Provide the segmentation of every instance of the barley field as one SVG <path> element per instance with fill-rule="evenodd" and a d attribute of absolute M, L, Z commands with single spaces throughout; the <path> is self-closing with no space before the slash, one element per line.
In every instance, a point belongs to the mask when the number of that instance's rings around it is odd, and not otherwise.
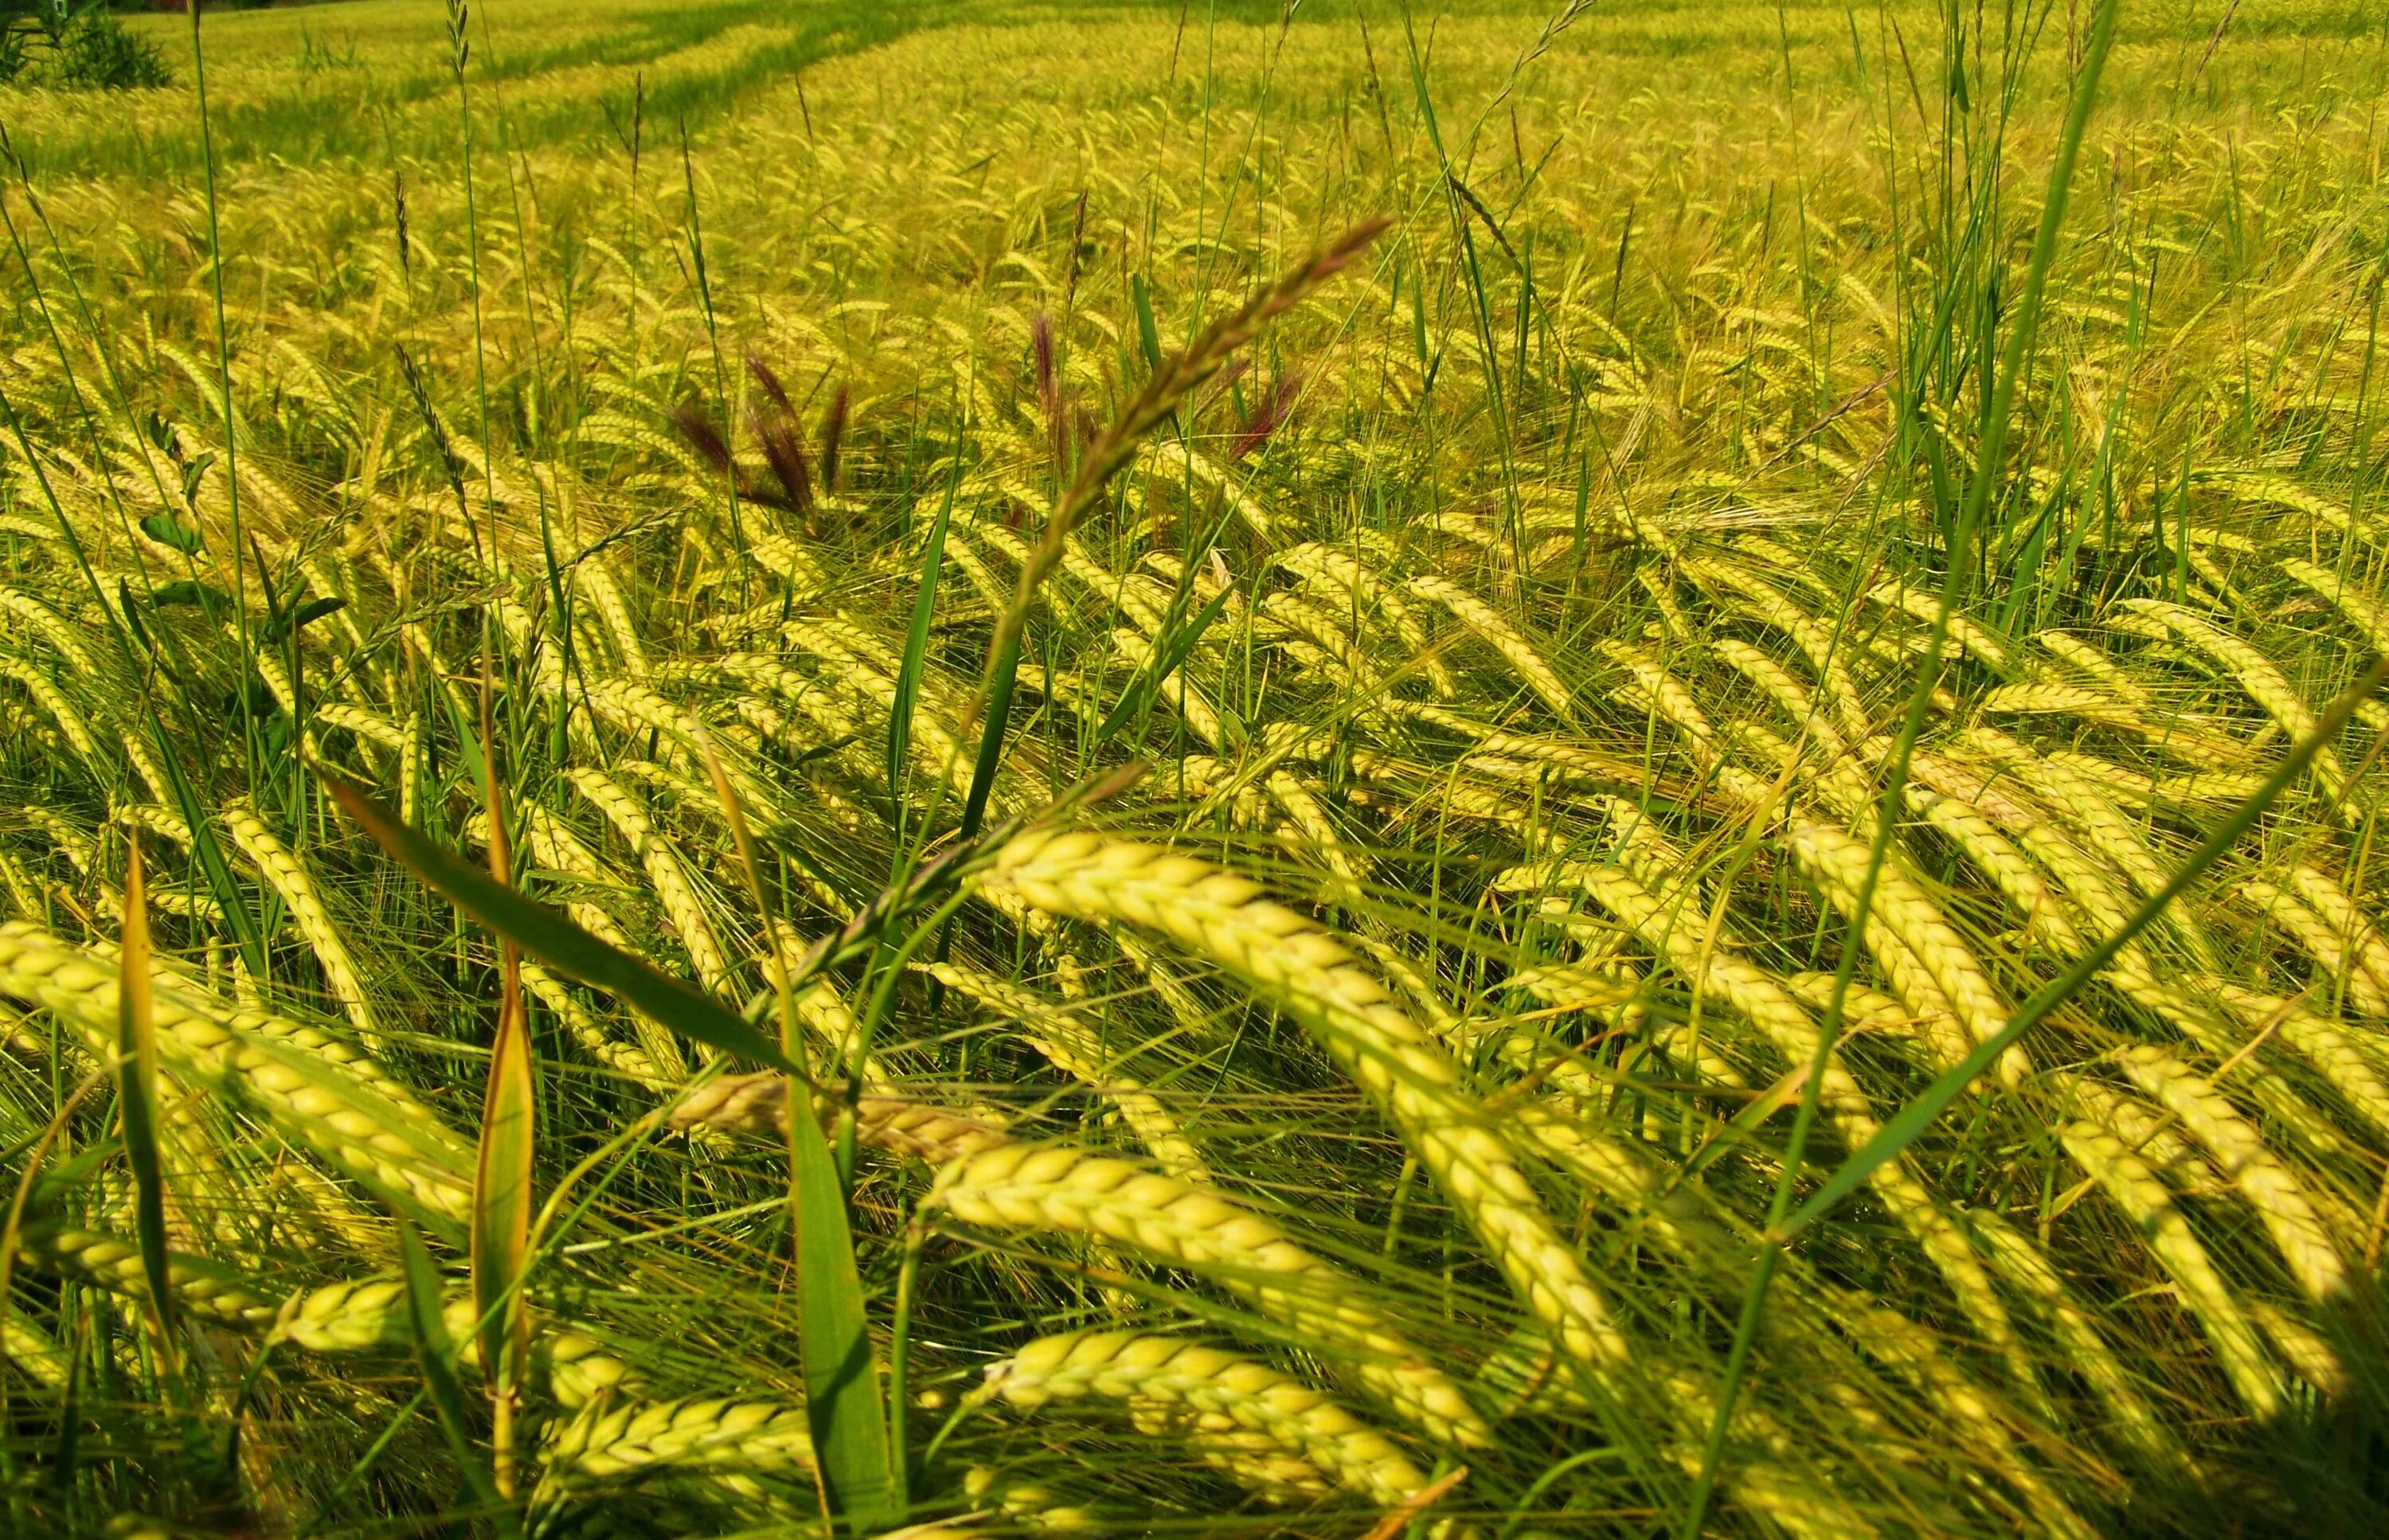
<path fill-rule="evenodd" d="M 1153 0 L 355 0 L 76 23 L 161 65 L 167 84 L 109 89 L 38 62 L 0 90 L 0 1500 L 11 1535 L 1252 1535 L 1333 1537 L 2373 1535 L 2389 1527 L 2388 536 L 2381 313 L 2389 263 L 2389 12 L 2319 0 L 1716 1 Z"/>

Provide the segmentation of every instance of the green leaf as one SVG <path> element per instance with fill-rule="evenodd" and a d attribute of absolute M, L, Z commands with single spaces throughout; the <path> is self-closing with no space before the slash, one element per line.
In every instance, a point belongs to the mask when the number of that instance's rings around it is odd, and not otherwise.
<path fill-rule="evenodd" d="M 490 760 L 480 757 L 480 721 L 477 721 L 452 690 L 442 690 L 449 703 L 449 715 L 456 723 L 456 753 L 464 761 L 464 772 L 473 787 L 473 795 L 479 798 L 490 784 Z"/>
<path fill-rule="evenodd" d="M 156 654 L 156 644 L 141 618 L 128 582 L 119 579 L 119 596 L 121 612 L 135 641 L 145 653 Z"/>
<path fill-rule="evenodd" d="M 232 600 L 219 590 L 194 580 L 184 579 L 161 586 L 152 592 L 152 605 L 160 610 L 180 605 L 197 605 L 211 617 L 228 613 L 232 606 Z"/>
<path fill-rule="evenodd" d="M 142 517 L 138 527 L 152 539 L 187 555 L 198 554 L 204 549 L 204 540 L 198 533 L 184 527 L 170 515 L 160 514 Z"/>
<path fill-rule="evenodd" d="M 343 776 L 319 768 L 318 776 L 346 814 L 390 854 L 431 888 L 530 956 L 591 986 L 609 991 L 667 1027 L 716 1049 L 792 1074 L 794 1069 L 778 1048 L 737 1014 L 696 989 L 607 945 L 556 910 L 502 885 L 399 819 L 391 810 Z"/>
<path fill-rule="evenodd" d="M 183 495 L 186 503 L 195 503 L 199 486 L 206 471 L 215 463 L 216 457 L 211 451 L 196 455 L 183 469 L 181 482 Z"/>
<path fill-rule="evenodd" d="M 505 1367 L 516 1363 L 527 1319 L 517 1294 L 532 1209 L 536 1095 L 531 1050 L 521 988 L 518 953 L 507 947 L 498 1022 L 486 1086 L 471 1211 L 473 1296 L 480 1317 L 482 1355 L 493 1389 L 503 1394 L 509 1387 Z"/>
<path fill-rule="evenodd" d="M 1147 368 L 1156 370 L 1161 366 L 1163 356 L 1148 287 L 1143 274 L 1131 276 L 1131 294 L 1138 325 L 1140 345 Z"/>
<path fill-rule="evenodd" d="M 979 832 L 995 777 L 1002 762 L 1003 747 L 1022 649 L 1022 633 L 1016 630 L 1003 642 L 990 670 L 990 686 L 979 744 L 960 826 L 960 837 L 966 842 Z"/>
<path fill-rule="evenodd" d="M 608 990 L 671 1030 L 789 1075 L 792 1181 L 797 1214 L 799 1348 L 807 1381 L 809 1421 L 833 1506 L 870 1524 L 891 1512 L 887 1432 L 848 1218 L 834 1164 L 811 1106 L 805 1077 L 784 1052 L 727 1008 L 583 931 L 562 915 L 515 892 L 399 820 L 361 788 L 321 768 L 318 776 L 347 815 L 428 885 L 534 958 L 594 987 Z"/>
<path fill-rule="evenodd" d="M 809 1425 L 833 1512 L 851 1516 L 862 1530 L 882 1527 L 898 1517 L 890 1477 L 890 1450 L 844 1197 L 831 1152 L 803 1083 L 792 1078 L 789 1090 L 792 1183 L 796 1214 L 799 1343 L 807 1390 Z"/>
<path fill-rule="evenodd" d="M 262 639 L 268 643 L 278 642 L 315 620 L 338 612 L 347 606 L 349 600 L 342 596 L 330 596 L 305 602 L 284 611 L 261 631 Z"/>
<path fill-rule="evenodd" d="M 442 1317 L 443 1297 L 439 1274 L 417 1231 L 402 1218 L 397 1226 L 407 1288 L 408 1325 L 428 1392 L 468 1488 L 479 1505 L 496 1519 L 501 1534 L 515 1534 L 514 1515 L 500 1503 L 491 1473 L 475 1446 L 464 1395 L 455 1372 L 455 1354 Z"/>
<path fill-rule="evenodd" d="M 120 953 L 118 1072 L 123 1145 L 135 1185 L 135 1230 L 149 1290 L 159 1343 L 171 1377 L 175 1357 L 174 1312 L 164 1209 L 164 1184 L 157 1134 L 156 1101 L 157 1057 L 144 869 L 137 837 L 132 841 L 125 884 Z"/>
<path fill-rule="evenodd" d="M 244 964 L 252 978 L 267 977 L 264 949 L 257 923 L 214 836 L 211 811 L 201 804 L 191 785 L 171 737 L 151 703 L 147 709 L 152 743 L 169 780 L 178 810 L 190 831 L 192 847 L 211 895 L 231 927 Z"/>
<path fill-rule="evenodd" d="M 513 942 L 502 942 L 499 1009 L 486 1085 L 470 1216 L 471 1283 L 479 1318 L 482 1356 L 494 1406 L 494 1452 L 500 1491 L 513 1493 L 518 1421 L 514 1414 L 529 1348 L 529 1317 L 520 1293 L 533 1202 L 536 1109 L 534 1059 L 522 988 L 520 950 Z M 479 740 L 480 758 L 491 772 L 484 783 L 490 877 L 500 887 L 511 888 L 512 865 L 504 796 L 496 770 L 488 676 L 485 672 Z"/>

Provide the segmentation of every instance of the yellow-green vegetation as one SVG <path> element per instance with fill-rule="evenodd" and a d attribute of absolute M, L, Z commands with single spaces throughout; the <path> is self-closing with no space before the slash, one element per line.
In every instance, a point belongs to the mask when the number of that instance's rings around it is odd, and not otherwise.
<path fill-rule="evenodd" d="M 157 89 L 6 85 L 0 426 L 1 1495 L 10 1534 L 1699 1535 L 2380 1534 L 2389 1378 L 2389 918 L 2381 840 L 2389 521 L 2379 503 L 2389 38 L 2378 8 L 2284 0 L 1606 6 L 773 0 L 396 0 L 130 21 L 173 71 Z"/>

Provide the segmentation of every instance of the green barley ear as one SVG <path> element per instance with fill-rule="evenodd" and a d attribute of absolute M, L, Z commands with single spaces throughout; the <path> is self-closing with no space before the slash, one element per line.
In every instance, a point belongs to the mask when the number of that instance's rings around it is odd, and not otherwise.
<path fill-rule="evenodd" d="M 1437 1442 L 1480 1447 L 1491 1442 L 1491 1430 L 1450 1377 L 1405 1338 L 1348 1274 L 1295 1242 L 1267 1218 L 1205 1186 L 1164 1177 L 1126 1161 L 1072 1147 L 1010 1144 L 961 1156 L 943 1168 L 924 1208 L 983 1228 L 1085 1234 L 1141 1251 L 1155 1261 L 1210 1276 L 1268 1317 L 1349 1358 L 1351 1377 Z"/>
<path fill-rule="evenodd" d="M 173 1076 L 263 1113 L 286 1138 L 381 1192 L 393 1206 L 434 1228 L 460 1234 L 469 1186 L 462 1176 L 466 1152 L 436 1114 L 351 1045 L 315 1028 L 203 993 L 153 961 L 155 1039 L 160 1062 Z M 118 971 L 105 948 L 75 948 L 20 921 L 0 923 L 0 994 L 47 1008 L 96 1052 L 106 1052 L 117 1036 Z"/>

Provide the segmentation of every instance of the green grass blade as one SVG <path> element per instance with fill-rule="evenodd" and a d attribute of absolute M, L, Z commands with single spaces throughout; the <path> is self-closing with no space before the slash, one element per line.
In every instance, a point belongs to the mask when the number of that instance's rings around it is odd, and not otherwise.
<path fill-rule="evenodd" d="M 778 1048 L 737 1015 L 694 988 L 607 945 L 556 911 L 500 884 L 403 822 L 365 791 L 331 771 L 320 770 L 322 781 L 345 813 L 391 855 L 434 890 L 528 954 L 589 986 L 613 993 L 668 1027 L 717 1049 L 789 1073 L 795 1072 Z"/>
<path fill-rule="evenodd" d="M 533 1202 L 536 1109 L 533 1053 L 522 988 L 520 950 L 509 941 L 501 948 L 500 1002 L 486 1085 L 471 1209 L 471 1279 L 485 1365 L 493 1405 L 495 1482 L 502 1495 L 515 1493 L 517 1394 L 528 1350 L 528 1316 L 519 1294 Z M 504 801 L 496 777 L 486 652 L 480 745 L 485 778 L 491 879 L 501 887 L 510 885 L 511 862 Z"/>
<path fill-rule="evenodd" d="M 788 1194 L 798 1267 L 799 1349 L 808 1392 L 808 1422 L 833 1520 L 839 1511 L 851 1514 L 865 1528 L 884 1527 L 903 1508 L 901 1436 L 892 1454 L 888 1422 L 883 1418 L 842 1179 L 837 1163 L 831 1159 L 808 1076 L 791 1073 L 788 1082 Z M 699 744 L 759 911 L 770 922 L 774 911 L 737 796 L 709 740 Z M 793 1063 L 800 1054 L 791 970 L 776 948 L 768 955 L 780 1009 L 783 1054 Z M 868 1053 L 868 1024 L 855 1050 L 858 1065 Z"/>
<path fill-rule="evenodd" d="M 783 1051 L 737 1016 L 700 993 L 614 948 L 548 909 L 507 888 L 403 823 L 359 787 L 326 770 L 321 778 L 344 812 L 430 887 L 531 956 L 593 986 L 611 991 L 665 1025 L 715 1048 L 778 1069 L 791 1076 L 791 1151 L 797 1195 L 800 1347 L 808 1387 L 809 1417 L 833 1501 L 860 1519 L 884 1516 L 891 1505 L 887 1435 L 849 1222 L 836 1170 L 798 1071 Z"/>
<path fill-rule="evenodd" d="M 528 1334 L 528 1317 L 518 1296 L 533 1200 L 536 1096 L 530 1036 L 521 988 L 518 957 L 507 947 L 500 1011 L 486 1087 L 471 1211 L 472 1285 L 480 1321 L 481 1343 L 502 1435 L 509 1435 L 514 1423 L 511 1403 Z M 512 1438 L 501 1435 L 498 1444 L 500 1489 L 511 1490 Z"/>
<path fill-rule="evenodd" d="M 1131 294 L 1137 325 L 1141 355 L 1149 370 L 1158 370 L 1163 363 L 1163 355 L 1148 286 L 1143 274 L 1131 276 Z"/>
<path fill-rule="evenodd" d="M 800 1083 L 791 1080 L 789 1100 L 790 1151 L 796 1214 L 800 1353 L 807 1390 L 809 1424 L 832 1511 L 850 1516 L 862 1531 L 884 1527 L 897 1516 L 890 1447 L 842 1187 L 811 1099 Z"/>
<path fill-rule="evenodd" d="M 1001 759 L 1022 647 L 1021 633 L 1016 630 L 1004 640 L 990 671 L 990 686 L 973 777 L 967 791 L 960 832 L 962 839 L 968 840 L 979 832 Z"/>
<path fill-rule="evenodd" d="M 1146 671 L 1130 686 L 1105 719 L 1096 735 L 1097 745 L 1109 743 L 1128 722 L 1135 719 L 1185 660 L 1207 629 L 1220 615 L 1233 590 L 1223 588 L 1190 622 L 1174 632 Z"/>
<path fill-rule="evenodd" d="M 501 1505 L 488 1468 L 475 1445 L 464 1394 L 456 1374 L 454 1349 L 442 1318 L 443 1298 L 439 1274 L 417 1231 L 402 1219 L 397 1228 L 407 1290 L 408 1324 L 420 1370 L 439 1420 L 457 1461 L 462 1479 L 476 1503 L 493 1518 L 502 1536 L 517 1533 L 514 1513 Z"/>
<path fill-rule="evenodd" d="M 166 1378 L 174 1379 L 175 1318 L 164 1209 L 164 1182 L 158 1141 L 156 1107 L 157 1061 L 145 878 L 138 838 L 131 842 L 120 949 L 118 1075 L 123 1146 L 135 1183 L 135 1226 Z"/>
<path fill-rule="evenodd" d="M 446 702 L 457 733 L 459 756 L 464 777 L 476 795 L 481 795 L 489 783 L 488 763 L 482 751 L 480 728 L 473 714 L 454 691 L 442 691 L 441 695 Z"/>
<path fill-rule="evenodd" d="M 180 813 L 191 834 L 191 847 L 213 897 L 234 933 L 236 944 L 252 978 L 266 977 L 265 950 L 258 927 L 213 833 L 211 810 L 202 805 L 193 788 L 179 756 L 153 705 L 147 710 L 153 744 L 169 782 Z"/>

